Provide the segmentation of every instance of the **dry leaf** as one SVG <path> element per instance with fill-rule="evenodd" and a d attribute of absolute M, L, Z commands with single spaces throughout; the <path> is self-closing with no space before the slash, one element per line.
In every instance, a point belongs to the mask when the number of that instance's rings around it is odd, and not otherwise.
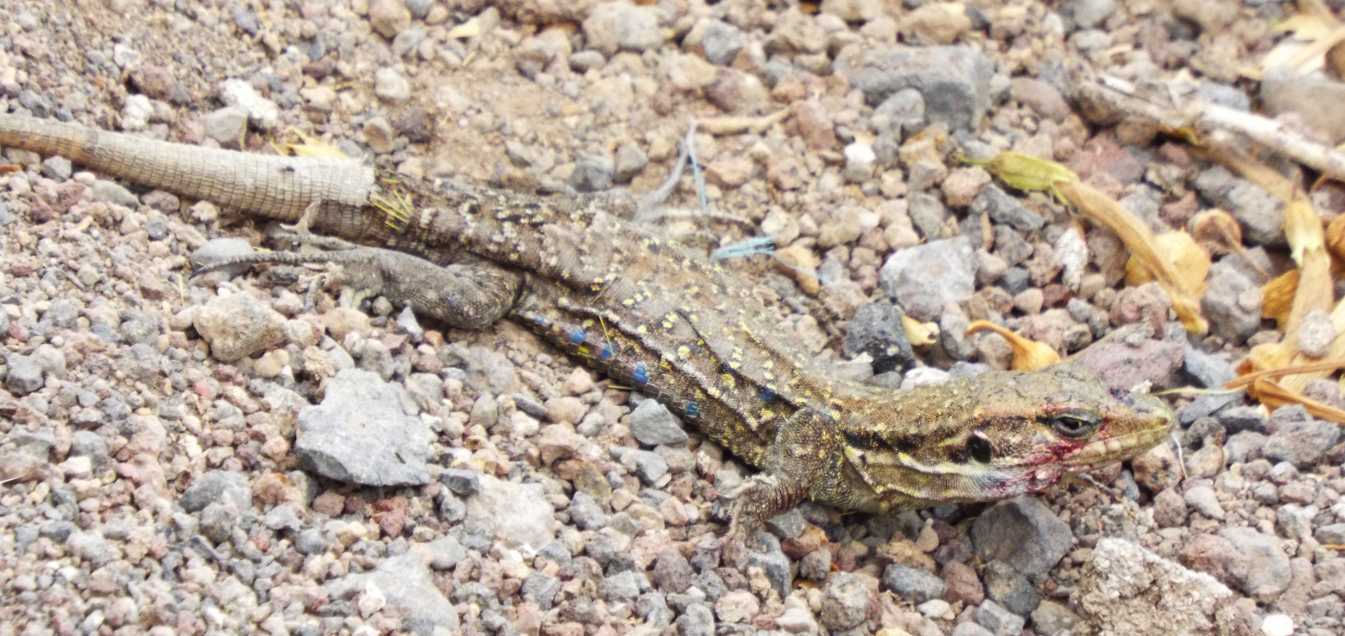
<path fill-rule="evenodd" d="M 324 142 L 297 129 L 289 130 L 289 136 L 297 138 L 298 142 L 288 142 L 272 143 L 273 148 L 280 154 L 301 157 L 311 157 L 345 159 L 350 158 L 335 145 Z"/>
<path fill-rule="evenodd" d="M 1297 290 L 1300 273 L 1298 269 L 1292 269 L 1266 283 L 1262 288 L 1262 317 L 1276 320 L 1278 326 L 1282 331 L 1289 316 Z"/>
<path fill-rule="evenodd" d="M 903 313 L 901 320 L 905 333 L 910 344 L 917 347 L 930 345 L 936 343 L 940 331 L 938 325 L 933 322 L 921 322 Z"/>
<path fill-rule="evenodd" d="M 1166 255 L 1173 267 L 1178 288 L 1188 295 L 1197 298 L 1201 297 L 1204 292 L 1206 278 L 1211 266 L 1210 256 L 1188 233 L 1181 231 L 1169 231 L 1154 237 L 1154 242 L 1158 253 Z M 1154 273 L 1133 253 L 1126 264 L 1126 283 L 1131 286 L 1137 286 L 1155 280 Z"/>
<path fill-rule="evenodd" d="M 1300 2 L 1298 13 L 1278 23 L 1273 30 L 1282 33 L 1291 33 L 1265 54 L 1257 68 L 1243 69 L 1242 73 L 1254 79 L 1259 79 L 1270 73 L 1286 73 L 1294 75 L 1306 75 L 1323 68 L 1328 52 L 1345 39 L 1345 30 L 1325 6 L 1311 2 Z"/>
<path fill-rule="evenodd" d="M 1223 388 L 1232 389 L 1244 387 L 1262 378 L 1271 379 L 1298 374 L 1334 371 L 1345 367 L 1345 359 L 1331 359 L 1308 364 L 1262 370 L 1235 378 L 1225 384 Z"/>
<path fill-rule="evenodd" d="M 1332 255 L 1339 259 L 1345 260 L 1345 213 L 1334 218 L 1327 227 L 1325 234 L 1325 241 L 1327 248 Z"/>
<path fill-rule="evenodd" d="M 1330 75 L 1337 80 L 1345 78 L 1345 42 L 1338 42 L 1329 48 L 1325 56 L 1325 66 Z"/>
<path fill-rule="evenodd" d="M 1219 209 L 1211 209 L 1199 213 L 1194 216 L 1188 224 L 1191 233 L 1196 241 L 1215 253 L 1221 253 L 1225 251 L 1243 252 L 1241 225 L 1226 211 Z"/>
<path fill-rule="evenodd" d="M 990 331 L 1004 338 L 1011 346 L 1013 353 L 1011 365 L 1013 369 L 1027 371 L 1043 369 L 1061 361 L 1060 356 L 1048 345 L 1028 339 L 1001 326 L 984 320 L 972 321 L 965 333 L 970 334 L 982 331 Z"/>
<path fill-rule="evenodd" d="M 1272 410 L 1284 405 L 1295 404 L 1302 405 L 1312 416 L 1345 425 L 1345 411 L 1321 402 L 1312 399 L 1269 380 L 1263 378 L 1257 380 L 1248 388 L 1247 392 Z"/>
<path fill-rule="evenodd" d="M 1184 288 L 1174 266 L 1159 249 L 1152 233 L 1143 222 L 1111 198 L 1090 186 L 1077 181 L 1056 183 L 1056 190 L 1084 216 L 1091 221 L 1108 229 L 1120 238 L 1134 258 L 1138 259 L 1152 274 L 1168 295 L 1176 313 L 1188 332 L 1199 335 L 1205 334 L 1208 330 L 1208 324 L 1200 313 L 1198 296 L 1193 295 Z"/>
<path fill-rule="evenodd" d="M 5 164 L 0 164 L 0 174 L 6 174 L 19 172 L 22 168 L 17 164 L 12 164 L 9 163 Z"/>

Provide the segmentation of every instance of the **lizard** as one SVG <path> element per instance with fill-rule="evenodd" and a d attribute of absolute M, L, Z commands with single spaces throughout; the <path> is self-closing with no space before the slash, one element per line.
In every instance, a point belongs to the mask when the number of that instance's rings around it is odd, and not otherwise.
<path fill-rule="evenodd" d="M 0 112 L 0 146 L 58 155 L 110 176 L 236 209 L 256 217 L 291 223 L 355 244 L 355 249 L 326 254 L 260 253 L 225 263 L 332 261 L 352 269 L 358 282 L 448 326 L 482 330 L 502 318 L 516 321 L 592 369 L 650 396 L 760 472 L 745 481 L 731 502 L 729 537 L 741 538 L 806 499 L 843 510 L 877 513 L 955 503 L 991 501 L 1043 491 L 1065 475 L 1134 457 L 1162 441 L 1174 426 L 1174 414 L 1162 400 L 1144 392 L 1110 390 L 1094 373 L 1069 362 L 1036 372 L 992 371 L 904 391 L 840 379 L 787 344 L 752 285 L 699 253 L 612 214 L 610 196 L 548 195 L 416 181 L 395 185 L 356 160 L 287 157 L 191 146 Z"/>

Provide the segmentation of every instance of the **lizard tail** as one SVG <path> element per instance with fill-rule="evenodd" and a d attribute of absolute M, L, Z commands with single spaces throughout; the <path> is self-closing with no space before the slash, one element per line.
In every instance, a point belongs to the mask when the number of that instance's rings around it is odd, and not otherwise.
<path fill-rule="evenodd" d="M 61 155 L 81 165 L 121 179 L 195 199 L 206 200 L 276 220 L 294 222 L 312 202 L 333 203 L 361 209 L 378 190 L 373 169 L 354 159 L 262 155 L 159 141 L 133 135 L 103 131 L 75 124 L 0 112 L 0 146 L 23 149 L 46 155 Z"/>

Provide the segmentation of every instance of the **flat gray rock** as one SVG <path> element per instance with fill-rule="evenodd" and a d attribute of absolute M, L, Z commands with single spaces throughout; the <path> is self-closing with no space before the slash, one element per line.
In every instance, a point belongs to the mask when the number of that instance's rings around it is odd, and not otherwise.
<path fill-rule="evenodd" d="M 295 451 L 305 468 L 330 479 L 369 486 L 423 485 L 431 481 L 427 463 L 433 436 L 428 425 L 403 410 L 400 387 L 383 381 L 374 373 L 357 369 L 344 369 L 330 381 L 322 404 L 300 411 Z"/>

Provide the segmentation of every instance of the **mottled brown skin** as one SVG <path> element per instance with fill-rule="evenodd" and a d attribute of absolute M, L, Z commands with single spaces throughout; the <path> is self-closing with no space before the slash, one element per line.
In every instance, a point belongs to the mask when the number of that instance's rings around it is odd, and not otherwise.
<path fill-rule="evenodd" d="M 601 196 L 543 196 L 496 190 L 403 183 L 400 195 L 409 196 L 417 212 L 409 219 L 388 218 L 380 206 L 323 200 L 309 207 L 304 226 L 366 246 L 328 257 L 356 273 L 350 279 L 426 315 L 457 327 L 482 329 L 503 315 L 516 320 L 593 368 L 656 399 L 761 472 L 735 497 L 734 528 L 743 533 L 806 498 L 840 508 L 876 512 L 949 503 L 993 500 L 1044 489 L 1064 474 L 1131 457 L 1153 446 L 1168 433 L 1174 418 L 1163 402 L 1146 395 L 1113 395 L 1096 379 L 1066 365 L 1038 373 L 993 372 L 904 392 L 837 380 L 791 347 L 778 315 L 759 300 L 757 289 L 704 256 L 613 215 L 613 199 Z M 114 175 L 166 188 L 210 180 L 199 176 L 175 174 L 171 152 L 151 170 L 136 170 L 136 157 L 112 157 L 94 165 Z M 289 181 L 252 188 L 289 203 L 281 209 L 246 209 L 257 216 L 292 222 L 300 216 L 284 188 L 293 182 L 294 169 L 260 166 L 246 172 L 255 179 L 272 169 Z M 0 117 L 0 142 L 41 152 L 73 144 L 59 132 L 44 131 L 40 144 L 6 132 L 6 120 Z M 99 137 L 80 128 L 82 144 L 97 143 Z M 249 257 L 253 261 L 296 259 L 272 254 Z M 232 154 L 221 159 L 242 164 L 252 155 Z M 30 130 L 36 125 L 25 119 L 13 129 Z M 214 191 L 237 191 L 237 184 L 223 184 Z M 80 147 L 74 156 L 102 156 Z M 199 197 L 204 193 L 178 190 L 182 196 Z"/>

